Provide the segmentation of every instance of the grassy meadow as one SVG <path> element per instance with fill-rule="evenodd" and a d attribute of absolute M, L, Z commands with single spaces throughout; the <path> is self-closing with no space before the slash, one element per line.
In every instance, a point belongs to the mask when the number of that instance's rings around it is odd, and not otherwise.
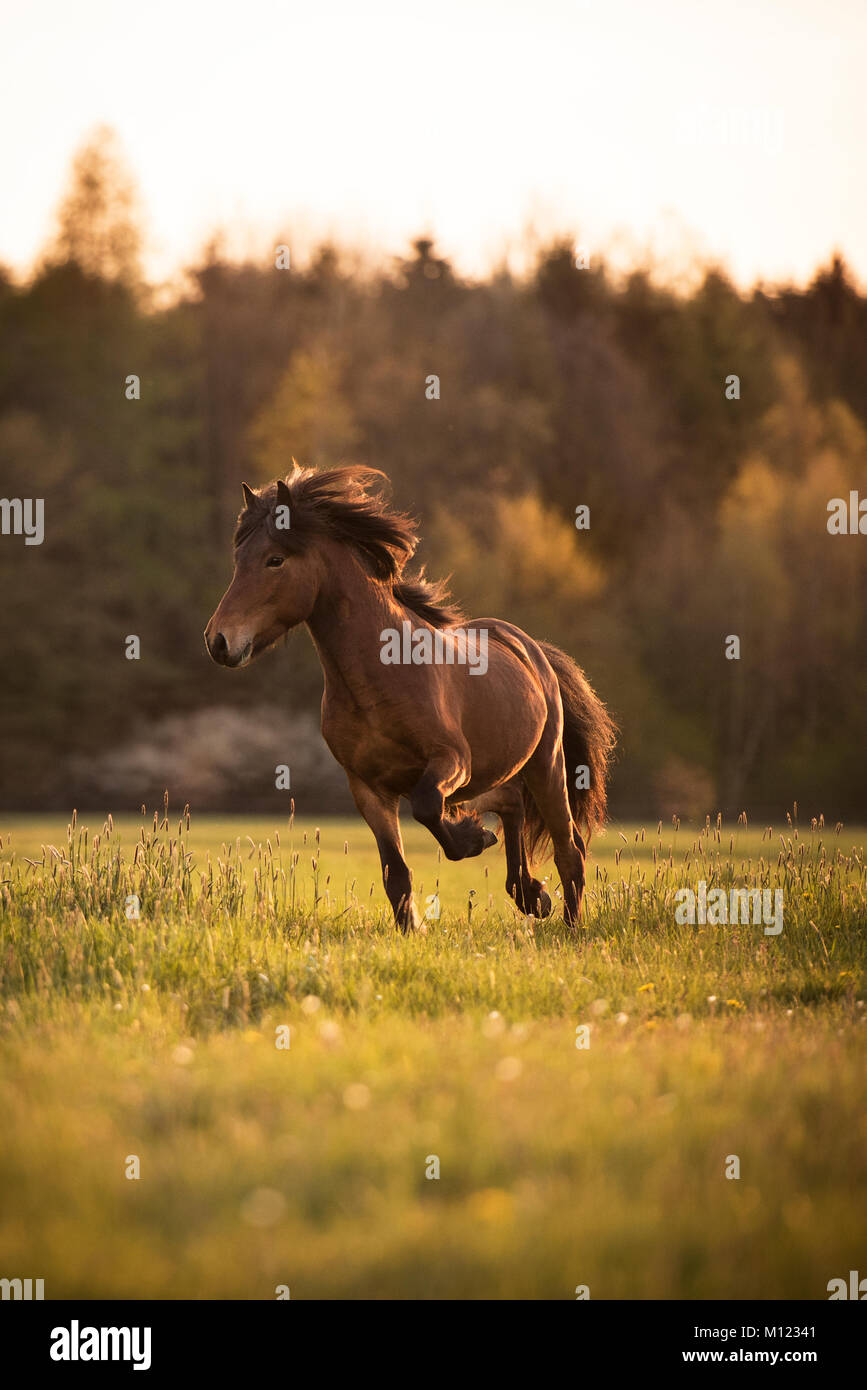
<path fill-rule="evenodd" d="M 0 838 L 0 1276 L 44 1278 L 46 1297 L 274 1299 L 282 1285 L 296 1298 L 574 1298 L 580 1285 L 594 1298 L 827 1298 L 826 1284 L 867 1259 L 867 1069 L 865 1065 L 865 830 L 817 825 L 612 826 L 591 845 L 584 924 L 572 934 L 557 913 L 543 923 L 524 919 L 505 896 L 502 848 L 456 865 L 443 861 L 428 834 L 408 820 L 404 838 L 421 911 L 436 893 L 441 913 L 405 939 L 392 928 L 372 838 L 362 822 L 187 819 L 163 810 L 142 818 L 5 818 Z M 767 937 L 760 925 L 677 925 L 674 892 L 706 883 L 784 889 L 784 931 Z M 136 1155 L 141 1177 L 125 1176 Z"/>

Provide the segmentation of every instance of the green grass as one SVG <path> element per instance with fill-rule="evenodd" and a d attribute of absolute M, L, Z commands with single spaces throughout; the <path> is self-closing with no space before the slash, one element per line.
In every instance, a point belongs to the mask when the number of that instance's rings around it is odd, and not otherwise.
<path fill-rule="evenodd" d="M 427 834 L 410 823 L 404 836 L 421 903 L 438 888 L 442 915 L 405 939 L 390 924 L 370 832 L 359 822 L 287 824 L 199 819 L 187 827 L 121 819 L 110 828 L 22 816 L 0 828 L 0 1275 L 45 1278 L 47 1297 L 273 1297 L 281 1284 L 295 1297 L 572 1297 L 585 1284 L 594 1298 L 827 1297 L 826 1282 L 864 1264 L 867 1212 L 858 1198 L 867 1178 L 863 1002 L 867 897 L 862 830 L 614 827 L 592 845 L 584 926 L 570 933 L 559 916 L 531 923 L 506 900 L 502 850 L 459 864 L 442 863 Z M 674 893 L 699 881 L 784 888 L 784 932 L 771 938 L 758 926 L 677 925 Z M 740 1180 L 725 1179 L 728 1155 L 740 1157 Z M 125 1160 L 140 1158 L 141 1180 L 126 1180 Z M 124 915 L 130 893 L 142 903 L 138 921 Z M 576 1047 L 576 1029 L 589 1025 L 589 1047 Z M 291 1047 L 274 1046 L 288 1025 Z M 425 1177 L 435 1154 L 441 1177 Z"/>

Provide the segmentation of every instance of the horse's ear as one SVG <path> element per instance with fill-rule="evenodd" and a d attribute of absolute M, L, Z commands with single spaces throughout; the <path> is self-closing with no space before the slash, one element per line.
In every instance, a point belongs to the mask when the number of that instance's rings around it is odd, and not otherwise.
<path fill-rule="evenodd" d="M 292 495 L 290 490 L 286 483 L 282 479 L 277 481 L 276 501 L 278 505 L 290 506 L 292 502 Z"/>
<path fill-rule="evenodd" d="M 247 508 L 252 508 L 256 506 L 259 500 L 255 492 L 244 482 L 242 484 L 242 490 L 244 502 Z"/>

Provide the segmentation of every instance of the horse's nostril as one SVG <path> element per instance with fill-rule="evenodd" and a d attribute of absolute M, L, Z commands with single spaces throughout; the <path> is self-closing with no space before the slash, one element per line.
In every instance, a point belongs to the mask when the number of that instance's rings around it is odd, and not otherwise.
<path fill-rule="evenodd" d="M 217 633 L 211 640 L 209 644 L 210 654 L 215 661 L 224 661 L 228 654 L 228 645 L 224 636 L 222 633 Z"/>

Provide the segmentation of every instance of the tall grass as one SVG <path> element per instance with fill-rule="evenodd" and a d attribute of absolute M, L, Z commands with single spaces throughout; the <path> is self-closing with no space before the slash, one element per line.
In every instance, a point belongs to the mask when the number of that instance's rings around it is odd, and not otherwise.
<path fill-rule="evenodd" d="M 582 926 L 571 932 L 557 912 L 545 922 L 524 918 L 505 897 L 501 857 L 443 865 L 412 829 L 405 838 L 420 892 L 439 892 L 443 914 L 406 938 L 395 930 L 382 892 L 374 847 L 360 823 L 197 823 L 164 807 L 136 824 L 108 818 L 94 834 L 73 814 L 65 838 L 25 820 L 0 840 L 0 1194 L 0 1273 L 45 1277 L 47 1295 L 270 1297 L 285 1282 L 294 1296 L 570 1296 L 585 1282 L 594 1297 L 825 1297 L 826 1283 L 862 1261 L 867 1217 L 852 1195 L 867 1178 L 864 1065 L 865 866 L 858 833 L 787 821 L 781 833 L 745 825 L 614 830 L 595 843 Z M 703 879 L 710 886 L 783 889 L 784 931 L 767 937 L 760 925 L 678 925 L 675 894 Z M 141 1157 L 141 1181 L 124 1178 L 127 1155 Z M 740 1155 L 742 1179 L 725 1180 L 726 1157 Z M 441 1158 L 441 1178 L 426 1177 L 429 1156 Z M 287 1026 L 292 1046 L 274 1045 Z"/>

